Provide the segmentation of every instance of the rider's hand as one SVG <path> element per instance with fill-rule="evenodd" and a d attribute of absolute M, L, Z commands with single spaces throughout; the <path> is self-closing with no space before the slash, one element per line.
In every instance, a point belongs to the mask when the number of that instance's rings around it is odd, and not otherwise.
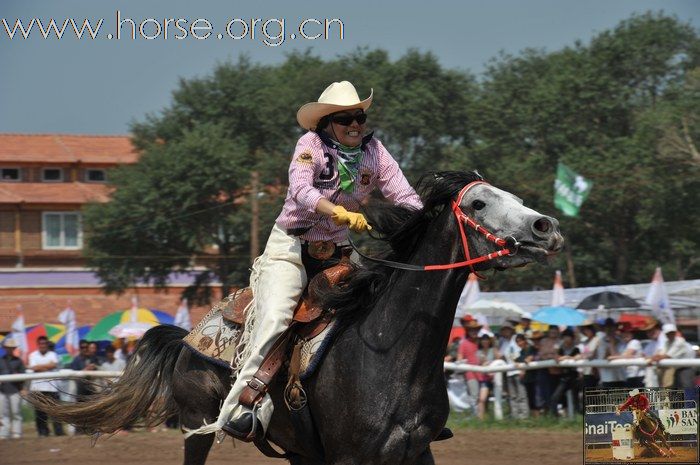
<path fill-rule="evenodd" d="M 338 205 L 333 208 L 333 211 L 331 218 L 336 225 L 347 225 L 352 231 L 361 232 L 372 229 L 370 225 L 367 222 L 366 218 L 360 213 L 348 212 L 343 206 Z"/>
<path fill-rule="evenodd" d="M 619 416 L 621 413 L 620 409 L 618 409 L 620 408 L 616 409 L 615 414 Z"/>

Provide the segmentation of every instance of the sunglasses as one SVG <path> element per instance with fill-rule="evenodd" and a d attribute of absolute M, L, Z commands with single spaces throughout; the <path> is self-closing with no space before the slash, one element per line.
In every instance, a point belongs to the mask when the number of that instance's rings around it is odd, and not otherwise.
<path fill-rule="evenodd" d="M 367 113 L 362 112 L 355 114 L 348 114 L 346 113 L 334 115 L 330 118 L 332 122 L 343 126 L 347 126 L 351 125 L 353 121 L 357 121 L 361 125 L 365 123 L 367 119 Z"/>

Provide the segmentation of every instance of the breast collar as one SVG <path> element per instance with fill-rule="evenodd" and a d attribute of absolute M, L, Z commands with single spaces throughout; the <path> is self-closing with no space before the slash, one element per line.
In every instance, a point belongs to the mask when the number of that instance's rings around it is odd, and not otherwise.
<path fill-rule="evenodd" d="M 316 132 L 321 139 L 321 140 L 326 146 L 335 150 L 339 148 L 338 144 L 334 141 L 322 130 Z M 362 150 L 365 151 L 367 146 L 372 139 L 374 132 L 370 132 L 370 133 L 364 136 L 362 140 L 361 147 Z"/>

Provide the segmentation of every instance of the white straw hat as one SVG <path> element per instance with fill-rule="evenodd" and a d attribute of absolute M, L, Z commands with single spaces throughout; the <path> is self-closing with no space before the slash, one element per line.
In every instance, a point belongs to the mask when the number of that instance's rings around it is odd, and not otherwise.
<path fill-rule="evenodd" d="M 636 395 L 640 394 L 640 392 L 638 388 L 632 389 L 634 390 L 629 391 L 628 395 L 631 397 L 635 396 Z"/>
<path fill-rule="evenodd" d="M 11 337 L 7 337 L 2 341 L 2 346 L 8 348 L 16 348 L 18 347 L 18 343 Z"/>
<path fill-rule="evenodd" d="M 315 129 L 320 119 L 325 116 L 339 111 L 353 109 L 361 109 L 365 111 L 371 106 L 373 95 L 373 89 L 370 90 L 370 96 L 364 100 L 360 100 L 359 96 L 354 86 L 349 81 L 333 82 L 322 93 L 317 102 L 311 102 L 304 105 L 297 111 L 297 120 L 301 127 L 308 130 Z"/>

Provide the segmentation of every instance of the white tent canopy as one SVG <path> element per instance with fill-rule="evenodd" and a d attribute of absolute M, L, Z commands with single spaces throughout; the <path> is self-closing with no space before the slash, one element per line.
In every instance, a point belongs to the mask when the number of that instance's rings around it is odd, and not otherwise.
<path fill-rule="evenodd" d="M 677 318 L 700 319 L 700 280 L 688 280 L 686 281 L 673 281 L 664 283 L 673 311 Z M 581 300 L 590 295 L 600 292 L 607 291 L 618 292 L 630 296 L 641 304 L 641 309 L 635 309 L 634 313 L 646 313 L 650 311 L 649 307 L 644 302 L 651 283 L 638 284 L 616 285 L 593 287 L 570 288 L 564 289 L 564 306 L 576 307 Z M 480 298 L 486 300 L 497 300 L 511 302 L 521 307 L 524 311 L 533 312 L 542 307 L 551 305 L 553 290 L 542 290 L 540 291 L 488 292 L 481 291 Z M 465 307 L 461 306 L 456 310 L 458 318 L 469 312 Z"/>

